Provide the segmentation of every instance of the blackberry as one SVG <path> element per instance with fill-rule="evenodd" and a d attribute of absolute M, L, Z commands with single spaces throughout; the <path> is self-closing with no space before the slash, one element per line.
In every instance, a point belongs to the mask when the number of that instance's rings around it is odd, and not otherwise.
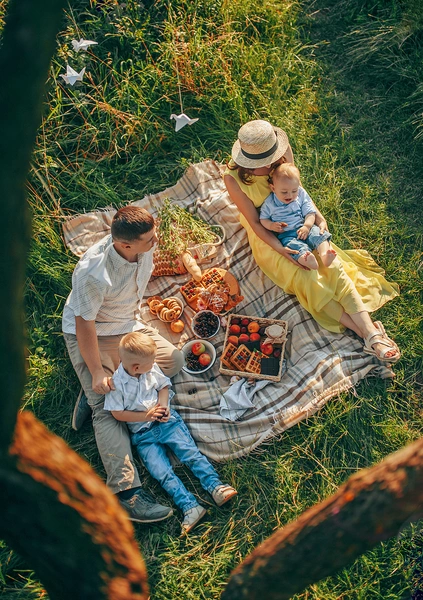
<path fill-rule="evenodd" d="M 219 326 L 219 320 L 218 316 L 211 312 L 205 312 L 203 313 L 199 313 L 196 319 L 193 329 L 196 335 L 201 338 L 206 338 L 210 337 L 215 334 Z"/>
<path fill-rule="evenodd" d="M 199 371 L 204 369 L 204 368 L 198 361 L 198 356 L 194 355 L 191 351 L 186 356 L 185 363 L 186 361 L 186 366 L 192 371 Z"/>

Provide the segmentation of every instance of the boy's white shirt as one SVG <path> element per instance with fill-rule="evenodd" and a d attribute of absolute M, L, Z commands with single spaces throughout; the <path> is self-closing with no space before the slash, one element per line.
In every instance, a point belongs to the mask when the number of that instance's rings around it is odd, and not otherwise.
<path fill-rule="evenodd" d="M 108 392 L 105 397 L 104 409 L 110 411 L 120 411 L 124 410 L 135 411 L 147 411 L 157 404 L 158 398 L 158 391 L 166 387 L 170 388 L 171 382 L 169 378 L 163 374 L 159 366 L 155 363 L 150 371 L 137 377 L 133 377 L 126 372 L 121 363 L 113 376 L 113 381 L 116 389 Z M 153 422 L 131 422 L 126 424 L 132 433 L 136 433 L 151 426 Z M 171 398 L 175 395 L 173 391 L 169 388 L 169 406 Z"/>

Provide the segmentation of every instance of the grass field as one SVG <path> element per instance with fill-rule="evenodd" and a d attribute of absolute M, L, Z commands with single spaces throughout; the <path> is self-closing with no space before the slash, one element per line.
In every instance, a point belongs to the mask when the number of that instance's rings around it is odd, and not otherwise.
<path fill-rule="evenodd" d="M 252 118 L 265 118 L 287 130 L 307 188 L 327 218 L 337 244 L 344 248 L 366 248 L 401 288 L 401 295 L 377 313 L 404 353 L 393 382 L 367 381 L 342 397 L 264 448 L 264 452 L 218 467 L 224 478 L 236 482 L 240 498 L 222 511 L 210 506 L 209 516 L 188 539 L 180 539 L 177 519 L 157 525 L 135 527 L 148 570 L 153 600 L 217 599 L 231 570 L 264 538 L 337 489 L 357 469 L 369 466 L 421 435 L 423 370 L 422 302 L 423 144 L 423 11 L 418 0 L 317 0 L 313 2 L 256 0 L 177 0 L 118 4 L 112 0 L 91 3 L 75 0 L 66 11 L 47 85 L 44 112 L 28 183 L 29 199 L 33 213 L 33 242 L 28 264 L 26 296 L 29 355 L 29 377 L 23 404 L 103 474 L 90 425 L 77 434 L 69 428 L 73 402 L 79 387 L 67 357 L 61 334 L 61 316 L 76 259 L 63 249 L 59 222 L 63 215 L 109 205 L 119 206 L 174 183 L 189 163 L 208 158 L 225 161 L 240 124 Z M 381 544 L 335 576 L 313 585 L 295 599 L 338 600 L 409 599 L 413 589 L 423 591 L 423 535 L 419 524 L 406 524 L 396 538 Z M 34 572 L 12 550 L 1 546 L 0 594 L 5 598 L 24 599 L 46 598 Z M 176 135 L 170 113 L 179 113 L 179 81 L 185 112 L 201 120 Z M 77 70 L 86 67 L 84 82 L 75 88 L 64 86 L 59 74 L 65 72 L 67 61 Z M 89 53 L 74 54 L 70 41 L 81 37 L 99 42 Z M 145 478 L 146 485 L 162 501 L 168 500 L 151 479 Z M 0 19 L 2 23 L 7 2 L 0 0 Z M 201 494 L 195 480 L 189 483 Z"/>

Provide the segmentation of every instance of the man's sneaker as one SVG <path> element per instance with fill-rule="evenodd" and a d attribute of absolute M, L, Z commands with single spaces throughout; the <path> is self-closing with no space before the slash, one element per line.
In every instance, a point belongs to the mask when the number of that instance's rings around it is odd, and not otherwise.
<path fill-rule="evenodd" d="M 228 485 L 218 485 L 212 492 L 212 497 L 215 503 L 220 507 L 234 497 L 238 493 L 232 486 Z"/>
<path fill-rule="evenodd" d="M 88 403 L 88 400 L 82 388 L 81 388 L 77 398 L 73 413 L 72 420 L 72 427 L 76 432 L 80 429 L 88 418 L 91 417 L 92 410 Z"/>
<path fill-rule="evenodd" d="M 173 515 L 173 511 L 171 507 L 162 505 L 156 502 L 152 496 L 140 489 L 128 500 L 120 499 L 119 500 L 122 506 L 126 511 L 131 521 L 142 523 L 151 523 L 161 521 Z"/>
<path fill-rule="evenodd" d="M 200 520 L 204 517 L 207 512 L 205 508 L 200 505 L 198 505 L 188 510 L 184 514 L 184 519 L 182 523 L 182 528 L 181 533 L 189 533 Z"/>

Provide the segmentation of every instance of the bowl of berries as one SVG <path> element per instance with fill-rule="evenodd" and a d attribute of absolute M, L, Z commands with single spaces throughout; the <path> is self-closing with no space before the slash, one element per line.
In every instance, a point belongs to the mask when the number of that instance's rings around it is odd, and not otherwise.
<path fill-rule="evenodd" d="M 188 373 L 195 375 L 204 373 L 212 367 L 216 359 L 216 351 L 213 345 L 205 339 L 196 339 L 188 342 L 181 349 L 185 357 L 185 363 L 183 370 Z"/>
<path fill-rule="evenodd" d="M 209 339 L 215 336 L 219 332 L 220 328 L 220 320 L 218 316 L 213 312 L 209 310 L 202 310 L 197 313 L 192 319 L 192 329 L 194 333 L 198 338 L 205 339 Z"/>

